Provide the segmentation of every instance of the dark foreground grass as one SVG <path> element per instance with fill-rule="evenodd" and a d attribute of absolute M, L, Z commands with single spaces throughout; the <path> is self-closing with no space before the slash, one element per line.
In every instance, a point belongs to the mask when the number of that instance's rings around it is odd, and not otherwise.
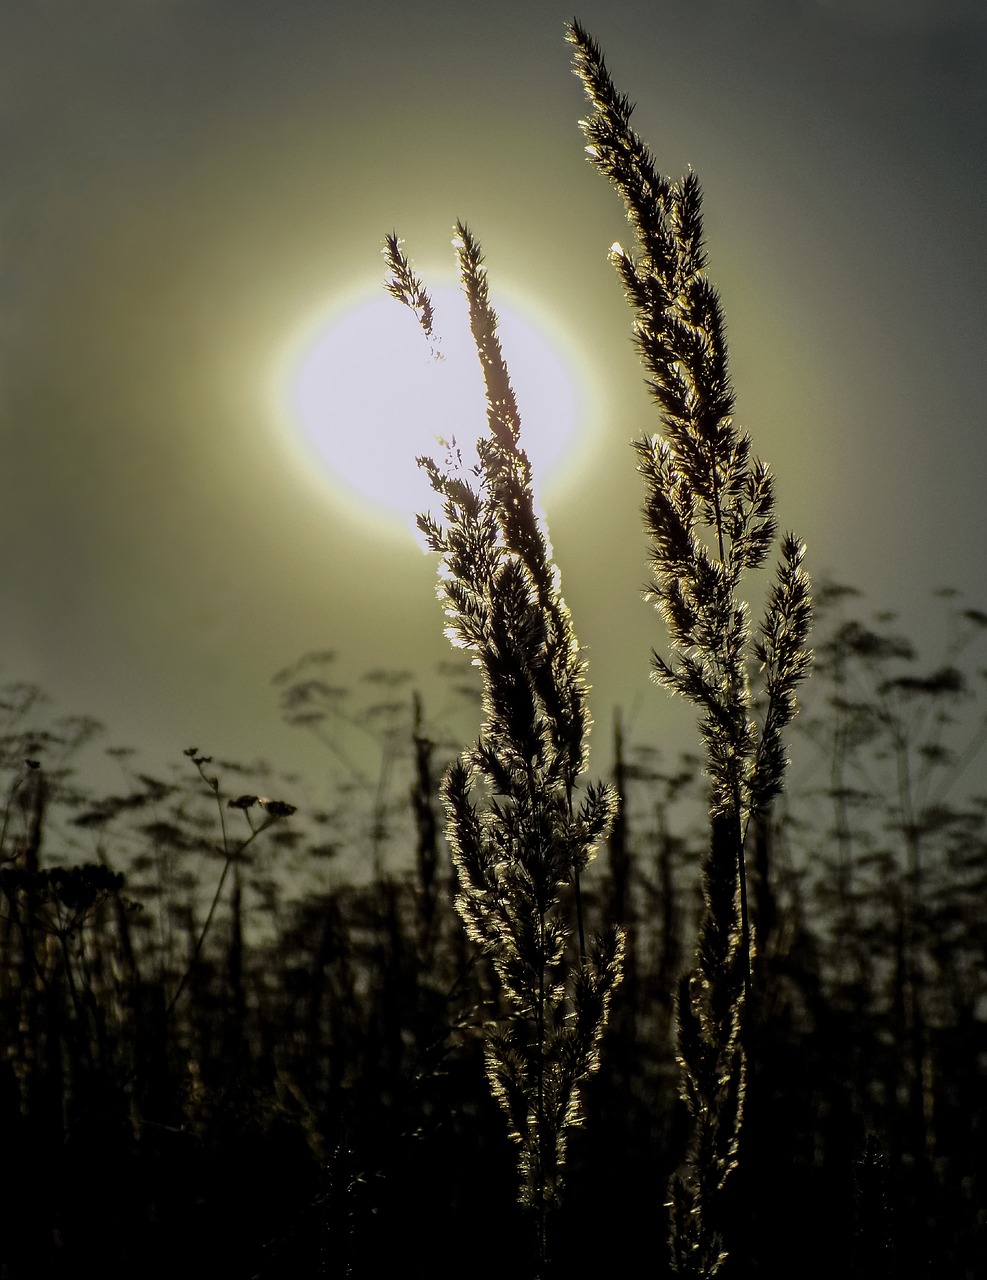
<path fill-rule="evenodd" d="M 390 868 L 364 886 L 317 887 L 326 827 L 304 809 L 271 825 L 237 860 L 200 947 L 202 925 L 225 862 L 216 798 L 187 761 L 187 784 L 146 779 L 112 803 L 73 793 L 39 730 L 6 736 L 7 797 L 0 893 L 0 1114 L 4 1143 L 0 1260 L 13 1278 L 74 1274 L 98 1261 L 102 1275 L 272 1277 L 489 1274 L 524 1271 L 531 1256 L 529 1226 L 516 1200 L 516 1158 L 483 1072 L 484 1028 L 499 1005 L 496 975 L 473 952 L 453 908 L 452 864 L 441 837 L 423 857 L 423 809 L 440 814 L 439 792 L 414 765 L 415 740 L 437 742 L 407 698 L 406 777 L 419 782 L 388 797 Z M 724 1212 L 736 1274 L 776 1277 L 844 1274 L 974 1278 L 985 1272 L 987 981 L 987 827 L 975 751 L 984 721 L 975 683 L 978 612 L 946 603 L 958 642 L 943 659 L 924 663 L 900 634 L 851 612 L 854 599 L 823 591 L 816 674 L 799 729 L 800 778 L 761 836 L 761 927 L 755 1031 L 749 1053 L 748 1133 Z M 572 1133 L 554 1253 L 559 1270 L 615 1267 L 648 1255 L 655 1275 L 669 1274 L 663 1199 L 689 1141 L 674 1059 L 670 978 L 688 962 L 700 908 L 696 870 L 705 854 L 696 766 L 623 741 L 619 760 L 623 822 L 583 889 L 588 931 L 613 917 L 613 865 L 621 875 L 626 964 L 597 1074 L 584 1091 L 585 1124 Z M 307 866 L 293 900 L 276 899 L 265 882 L 268 857 Z M 55 876 L 74 832 L 102 854 L 105 866 Z M 244 779 L 217 768 L 220 802 L 239 798 Z M 352 799 L 339 829 L 356 832 L 374 816 Z"/>

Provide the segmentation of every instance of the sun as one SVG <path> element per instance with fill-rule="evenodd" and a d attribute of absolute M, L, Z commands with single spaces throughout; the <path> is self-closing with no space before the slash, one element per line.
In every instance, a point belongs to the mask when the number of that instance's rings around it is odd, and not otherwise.
<path fill-rule="evenodd" d="M 468 467 L 475 458 L 472 445 L 486 427 L 482 374 L 470 336 L 465 296 L 455 287 L 433 289 L 439 346 L 433 353 L 409 310 L 389 296 L 363 296 L 314 324 L 300 344 L 288 380 L 289 413 L 310 464 L 321 469 L 339 498 L 380 519 L 412 524 L 416 513 L 434 507 L 436 499 L 415 459 L 424 454 L 441 461 L 454 449 Z M 523 442 L 539 489 L 560 477 L 575 454 L 583 424 L 585 401 L 573 369 L 549 334 L 549 327 L 518 305 L 493 299 L 500 321 L 500 337 L 521 412 Z"/>

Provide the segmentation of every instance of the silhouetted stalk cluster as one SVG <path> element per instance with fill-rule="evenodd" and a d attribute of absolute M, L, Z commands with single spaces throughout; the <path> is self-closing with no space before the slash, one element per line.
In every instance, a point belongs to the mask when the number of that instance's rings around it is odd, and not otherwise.
<path fill-rule="evenodd" d="M 773 484 L 767 467 L 751 456 L 751 439 L 735 427 L 722 313 L 717 292 L 706 276 L 699 183 L 691 171 L 677 184 L 660 174 L 648 149 L 630 126 L 631 103 L 616 91 L 597 44 L 575 21 L 569 29 L 577 73 L 595 110 L 582 125 L 593 164 L 618 188 L 637 237 L 637 257 L 615 244 L 610 253 L 635 316 L 634 333 L 666 435 L 642 440 L 636 446 L 646 486 L 644 522 L 652 543 L 652 598 L 667 627 L 675 659 L 653 655 L 655 680 L 697 705 L 710 782 L 711 839 L 703 874 L 705 903 L 694 973 L 681 985 L 678 1007 L 678 1045 L 683 1091 L 694 1125 L 685 1170 L 672 1184 L 672 1248 L 677 1272 L 695 1277 L 715 1275 L 726 1255 L 715 1224 L 720 1194 L 736 1162 L 746 1082 L 742 1022 L 754 948 L 744 849 L 748 824 L 781 789 L 786 761 L 781 734 L 795 713 L 795 688 L 809 669 L 810 582 L 801 567 L 805 547 L 791 534 L 782 541 L 782 558 L 758 639 L 752 636 L 748 607 L 739 594 L 744 574 L 763 565 L 775 535 Z M 762 724 L 756 722 L 747 668 L 754 658 L 762 667 L 765 690 Z"/>
<path fill-rule="evenodd" d="M 546 1215 L 559 1201 L 567 1135 L 581 1117 L 579 1086 L 596 1068 L 611 993 L 620 976 L 622 937 L 616 927 L 586 948 L 580 901 L 580 875 L 612 825 L 618 799 L 609 785 L 589 785 L 576 803 L 577 780 L 586 767 L 588 728 L 585 669 L 546 536 L 535 511 L 529 461 L 520 443 L 520 417 L 500 344 L 478 243 L 461 223 L 456 230 L 459 271 L 469 304 L 471 330 L 485 380 L 489 433 L 477 442 L 479 462 L 469 475 L 419 459 L 443 505 L 445 525 L 424 514 L 418 521 L 429 547 L 443 556 L 439 589 L 453 643 L 470 651 L 484 678 L 484 725 L 477 743 L 447 772 L 443 790 L 450 844 L 460 884 L 456 904 L 470 935 L 489 954 L 510 1006 L 510 1017 L 489 1031 L 485 1043 L 488 1078 L 520 1148 L 521 1197 L 537 1214 L 540 1267 L 546 1262 Z M 387 246 L 391 292 L 416 312 L 431 338 L 431 305 L 393 236 Z"/>

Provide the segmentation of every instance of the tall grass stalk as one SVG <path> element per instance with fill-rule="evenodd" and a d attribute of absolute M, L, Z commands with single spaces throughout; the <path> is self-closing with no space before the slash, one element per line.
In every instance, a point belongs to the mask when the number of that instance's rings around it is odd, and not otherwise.
<path fill-rule="evenodd" d="M 700 927 L 695 971 L 681 983 L 676 1014 L 682 1089 L 693 1123 L 685 1166 L 671 1188 L 673 1265 L 680 1275 L 709 1278 L 719 1270 L 726 1254 L 717 1224 L 725 1182 L 736 1164 L 745 1089 L 744 1009 L 749 997 L 754 946 L 745 853 L 748 825 L 782 788 L 786 759 L 781 733 L 796 712 L 795 686 L 807 673 L 811 656 L 805 646 L 812 614 L 808 580 L 802 568 L 804 546 L 791 534 L 782 539 L 782 559 L 757 638 L 741 590 L 746 572 L 763 566 L 776 533 L 772 476 L 752 455 L 750 438 L 735 426 L 722 310 L 717 292 L 706 275 L 699 181 L 691 171 L 677 184 L 660 173 L 648 148 L 630 126 L 632 106 L 613 84 L 598 45 L 575 20 L 568 28 L 576 68 L 594 111 L 582 124 L 592 162 L 620 193 L 637 240 L 636 257 L 615 244 L 610 254 L 634 314 L 634 334 L 665 434 L 637 442 L 639 469 L 645 481 L 644 525 L 651 540 L 653 582 L 649 594 L 664 619 L 674 657 L 652 656 L 656 682 L 696 704 L 710 782 L 711 835 L 703 873 L 705 908 Z M 762 714 L 758 724 L 748 671 L 758 664 L 765 684 Z"/>
<path fill-rule="evenodd" d="M 586 944 L 579 879 L 616 815 L 617 794 L 607 784 L 589 784 L 577 797 L 578 781 L 587 764 L 588 713 L 585 668 L 544 527 L 536 514 L 530 463 L 521 444 L 519 411 L 502 351 L 479 245 L 465 225 L 457 224 L 455 244 L 474 342 L 485 380 L 488 432 L 477 442 L 478 464 L 469 472 L 425 458 L 419 460 L 442 503 L 444 525 L 425 514 L 417 520 L 429 548 L 442 556 L 439 589 L 452 642 L 470 651 L 483 676 L 483 727 L 477 742 L 447 771 L 443 788 L 448 834 L 459 883 L 456 905 L 471 938 L 490 956 L 508 1006 L 508 1016 L 489 1026 L 485 1041 L 487 1075 L 519 1149 L 521 1200 L 535 1212 L 538 1274 L 547 1267 L 549 1214 L 559 1203 L 568 1134 L 581 1118 L 580 1085 L 597 1067 L 610 998 L 621 972 L 622 936 L 617 928 Z M 434 339 L 432 304 L 394 235 L 386 243 L 390 292 L 414 311 L 428 339 Z"/>

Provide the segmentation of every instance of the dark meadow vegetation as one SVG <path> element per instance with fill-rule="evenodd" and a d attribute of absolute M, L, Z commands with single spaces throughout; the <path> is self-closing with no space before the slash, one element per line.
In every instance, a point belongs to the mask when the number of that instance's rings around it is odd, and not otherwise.
<path fill-rule="evenodd" d="M 7 1277 L 61 1276 L 95 1264 L 103 1275 L 271 1277 L 491 1274 L 526 1271 L 532 1249 L 526 1211 L 516 1203 L 515 1155 L 484 1077 L 483 1032 L 498 1011 L 497 979 L 453 911 L 454 875 L 442 830 L 439 779 L 455 753 L 404 681 L 333 692 L 326 662 L 286 674 L 287 712 L 325 730 L 348 706 L 378 736 L 380 773 L 337 785 L 323 810 L 254 799 L 258 788 L 298 798 L 298 781 L 244 780 L 236 766 L 190 755 L 165 779 L 143 776 L 124 755 L 121 794 L 95 797 L 76 789 L 72 766 L 92 725 L 51 721 L 24 687 L 4 690 L 6 792 L 0 877 L 0 1026 L 2 1033 L 3 1228 L 0 1251 Z M 949 595 L 938 601 L 949 646 L 931 662 L 850 591 L 817 590 L 816 669 L 794 732 L 795 779 L 752 845 L 752 912 L 758 932 L 745 1127 L 725 1219 L 734 1274 L 972 1277 L 984 1275 L 987 1090 L 987 804 L 978 749 L 987 733 L 979 665 L 986 617 Z M 668 1274 L 666 1190 L 690 1136 L 674 1057 L 673 992 L 691 953 L 702 905 L 697 872 L 706 850 L 705 789 L 696 761 L 631 741 L 616 721 L 609 778 L 621 798 L 620 814 L 583 889 L 588 930 L 619 922 L 625 936 L 624 977 L 614 996 L 599 1069 L 584 1091 L 584 1123 L 573 1132 L 552 1252 L 560 1272 L 647 1260 L 655 1274 Z M 371 872 L 357 884 L 332 869 L 355 849 Z"/>
<path fill-rule="evenodd" d="M 454 641 L 472 656 L 477 684 L 451 665 L 449 691 L 479 706 L 479 733 L 465 752 L 404 672 L 375 672 L 350 689 L 335 680 L 332 653 L 309 654 L 274 677 L 286 719 L 321 738 L 334 763 L 314 803 L 304 782 L 189 749 L 165 778 L 142 772 L 136 755 L 113 748 L 122 784 L 112 795 L 79 784 L 78 763 L 99 739 L 94 721 L 50 718 L 38 690 L 12 683 L 1 692 L 4 803 L 0 840 L 0 1273 L 8 1280 L 76 1274 L 227 1277 L 548 1276 L 644 1267 L 657 1276 L 936 1278 L 987 1275 L 984 1124 L 987 1111 L 987 795 L 980 756 L 987 734 L 981 650 L 987 616 L 944 589 L 927 607 L 942 622 L 940 650 L 929 656 L 845 585 L 808 583 L 800 541 L 786 534 L 770 584 L 757 577 L 775 543 L 773 480 L 733 421 L 722 312 L 705 270 L 699 183 L 662 178 L 591 38 L 574 22 L 568 33 L 593 114 L 583 123 L 591 159 L 624 200 L 636 249 L 612 251 L 663 432 L 637 444 L 656 603 L 666 628 L 668 656 L 653 655 L 655 681 L 695 704 L 702 755 L 676 755 L 612 722 L 606 775 L 586 784 L 589 722 L 585 666 L 538 507 L 477 240 L 460 224 L 456 251 L 488 397 L 488 428 L 472 470 L 424 460 L 442 512 L 419 523 L 440 564 L 440 594 Z M 429 296 L 394 235 L 387 240 L 390 288 L 435 340 Z M 766 599 L 755 629 L 747 597 Z"/>

